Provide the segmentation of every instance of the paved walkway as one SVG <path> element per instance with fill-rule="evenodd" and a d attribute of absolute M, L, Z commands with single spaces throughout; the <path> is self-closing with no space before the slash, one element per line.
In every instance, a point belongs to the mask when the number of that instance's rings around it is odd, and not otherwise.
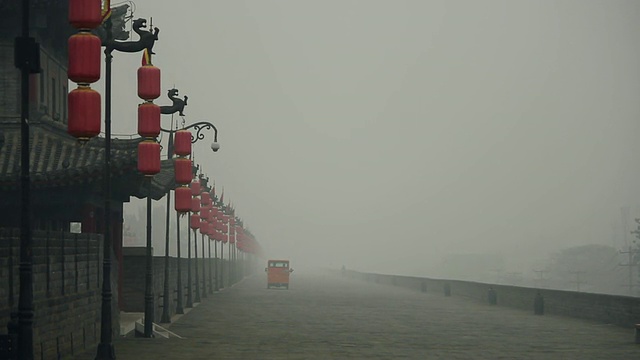
<path fill-rule="evenodd" d="M 312 275 L 295 272 L 290 290 L 266 290 L 264 275 L 258 275 L 206 299 L 203 303 L 170 325 L 169 329 L 185 338 L 159 339 L 121 338 L 114 343 L 118 359 L 398 359 L 640 359 L 640 345 L 635 345 L 633 330 L 575 319 L 545 315 L 538 316 L 522 311 L 476 303 L 462 299 L 434 295 L 326 275 Z"/>

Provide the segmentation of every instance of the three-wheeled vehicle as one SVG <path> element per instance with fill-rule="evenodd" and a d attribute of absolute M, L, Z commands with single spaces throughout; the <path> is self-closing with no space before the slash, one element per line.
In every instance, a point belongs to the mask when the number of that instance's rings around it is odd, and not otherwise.
<path fill-rule="evenodd" d="M 264 269 L 267 274 L 267 288 L 276 287 L 280 288 L 283 287 L 287 289 L 289 288 L 289 281 L 290 273 L 294 271 L 289 265 L 289 260 L 268 260 L 268 266 Z"/>

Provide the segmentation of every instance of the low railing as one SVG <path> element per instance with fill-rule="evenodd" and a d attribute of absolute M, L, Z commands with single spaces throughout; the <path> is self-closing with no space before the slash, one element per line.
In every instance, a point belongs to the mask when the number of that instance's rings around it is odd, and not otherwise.
<path fill-rule="evenodd" d="M 455 280 L 438 279 L 408 276 L 368 273 L 350 270 L 344 270 L 340 273 L 346 277 L 371 282 L 415 290 L 426 293 L 460 297 L 493 305 L 502 306 L 530 311 L 537 315 L 550 314 L 584 319 L 631 328 L 636 327 L 640 322 L 640 298 L 635 297 L 557 290 L 533 288 Z"/>

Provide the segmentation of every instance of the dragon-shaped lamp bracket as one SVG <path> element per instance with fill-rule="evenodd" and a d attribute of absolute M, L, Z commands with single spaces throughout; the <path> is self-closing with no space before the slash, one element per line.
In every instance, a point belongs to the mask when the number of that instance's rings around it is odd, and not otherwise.
<path fill-rule="evenodd" d="M 188 97 L 185 95 L 183 99 L 179 98 L 179 90 L 174 88 L 169 90 L 167 96 L 172 101 L 172 105 L 168 106 L 160 106 L 161 114 L 173 114 L 178 112 L 180 116 L 185 116 L 183 112 L 184 108 L 187 104 Z"/>
<path fill-rule="evenodd" d="M 144 29 L 146 28 L 147 19 L 139 18 L 135 20 L 134 19 L 132 27 L 133 31 L 139 35 L 139 40 L 135 41 L 117 41 L 114 39 L 106 39 L 104 46 L 106 47 L 106 52 L 111 52 L 115 50 L 122 52 L 135 53 L 147 49 L 150 55 L 155 54 L 153 51 L 153 47 L 158 38 L 159 29 L 157 27 L 153 27 L 153 31 Z"/>

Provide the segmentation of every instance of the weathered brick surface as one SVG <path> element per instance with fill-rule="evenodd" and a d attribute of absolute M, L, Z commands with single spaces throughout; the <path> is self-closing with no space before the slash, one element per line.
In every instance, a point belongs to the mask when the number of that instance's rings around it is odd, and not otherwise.
<path fill-rule="evenodd" d="M 531 313 L 502 306 L 492 306 L 458 296 L 446 297 L 440 292 L 426 294 L 411 288 L 380 285 L 319 272 L 307 273 L 299 268 L 293 273 L 290 290 L 266 289 L 266 277 L 263 272 L 212 296 L 170 325 L 169 329 L 184 338 L 150 339 L 128 337 L 115 339 L 114 345 L 118 360 L 163 359 L 378 359 L 531 359 L 541 360 L 560 359 L 636 359 L 640 357 L 640 347 L 635 343 L 633 330 L 615 326 L 604 326 L 595 322 L 561 316 L 536 316 Z M 93 353 L 88 356 L 76 356 L 77 359 L 89 359 Z M 397 278 L 396 282 L 399 286 L 405 279 Z"/>
<path fill-rule="evenodd" d="M 533 312 L 533 302 L 538 291 L 544 297 L 544 313 L 549 314 L 574 317 L 627 327 L 631 327 L 635 324 L 640 323 L 640 298 L 623 296 L 568 291 L 522 287 L 454 280 L 437 279 L 347 271 L 349 277 L 372 282 L 413 289 L 421 292 L 426 285 L 426 292 L 443 294 L 445 285 L 449 285 L 451 296 L 461 297 L 481 302 L 488 303 L 488 295 L 490 287 L 497 293 L 497 305 L 525 310 Z"/>
<path fill-rule="evenodd" d="M 96 345 L 100 335 L 101 286 L 102 282 L 102 243 L 101 236 L 93 234 L 75 234 L 56 232 L 33 231 L 33 287 L 35 316 L 34 321 L 34 353 L 38 359 L 50 359 L 73 354 Z M 2 332 L 6 333 L 5 325 L 9 321 L 11 311 L 17 311 L 19 295 L 19 232 L 12 229 L 0 229 L 0 263 L 2 283 L 0 285 L 0 321 Z M 117 307 L 113 309 L 114 336 L 118 333 L 119 327 Z M 117 298 L 116 289 L 117 271 L 114 265 L 112 277 L 115 298 Z"/>

